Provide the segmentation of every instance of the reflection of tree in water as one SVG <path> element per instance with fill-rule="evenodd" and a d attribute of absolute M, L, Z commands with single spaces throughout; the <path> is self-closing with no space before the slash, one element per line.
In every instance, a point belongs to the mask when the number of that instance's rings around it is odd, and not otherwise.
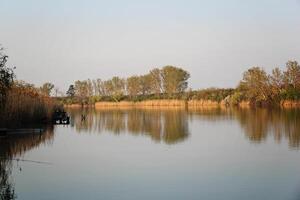
<path fill-rule="evenodd" d="M 250 140 L 256 142 L 260 142 L 268 137 L 268 135 L 272 135 L 277 142 L 281 142 L 282 138 L 286 138 L 289 142 L 289 146 L 293 148 L 300 148 L 300 110 L 294 109 L 271 109 L 273 110 L 267 109 L 240 109 L 235 111 L 235 115 L 239 121 L 246 134 Z"/>
<path fill-rule="evenodd" d="M 218 122 L 221 120 L 230 120 L 234 119 L 233 114 L 233 110 L 222 106 L 223 107 L 202 107 L 190 108 L 188 109 L 189 117 L 192 120 L 196 119 L 209 121 Z"/>
<path fill-rule="evenodd" d="M 74 121 L 76 130 L 80 132 L 81 130 L 90 131 L 96 131 L 100 133 L 104 131 L 109 131 L 118 134 L 128 132 L 134 135 L 143 135 L 150 136 L 153 140 L 158 142 L 163 141 L 169 144 L 184 140 L 189 134 L 187 116 L 184 110 L 168 109 L 170 110 L 144 109 L 105 109 L 97 111 L 91 109 L 89 113 L 85 110 L 70 111 Z M 86 122 L 80 119 L 83 112 L 88 113 Z"/>
<path fill-rule="evenodd" d="M 53 129 L 51 128 L 45 131 L 44 133 L 40 134 L 28 135 L 24 135 L 20 137 L 16 136 L 3 138 L 0 138 L 0 200 L 7 200 L 16 199 L 15 190 L 10 176 L 11 174 L 13 163 L 12 165 L 12 160 L 16 157 L 23 155 L 27 151 L 40 145 L 48 142 L 53 140 Z"/>
<path fill-rule="evenodd" d="M 181 141 L 188 137 L 189 133 L 188 132 L 188 123 L 185 111 L 180 111 L 176 112 L 167 112 L 163 113 L 164 119 L 164 126 L 163 137 L 165 142 L 169 144 L 175 143 L 179 141 Z"/>
<path fill-rule="evenodd" d="M 104 131 L 110 131 L 115 134 L 119 134 L 127 131 L 131 134 L 136 135 L 145 135 L 150 136 L 155 142 L 163 141 L 169 144 L 181 141 L 188 137 L 189 133 L 188 124 L 188 120 L 204 120 L 218 123 L 221 120 L 237 120 L 241 126 L 249 140 L 255 142 L 260 142 L 267 139 L 268 136 L 273 136 L 278 143 L 283 139 L 287 139 L 291 148 L 300 148 L 300 110 L 294 109 L 267 109 L 259 108 L 255 109 L 243 108 L 245 109 L 220 107 L 218 108 L 205 108 L 189 109 L 187 113 L 185 110 L 177 109 L 120 109 L 84 110 L 71 111 L 76 130 L 92 131 L 100 133 Z M 81 112 L 87 113 L 87 121 L 81 122 Z"/>
<path fill-rule="evenodd" d="M 265 139 L 266 139 L 267 133 L 269 128 L 269 124 L 267 123 L 269 115 L 268 110 L 262 109 L 241 109 L 236 112 L 235 111 L 236 116 L 239 121 L 240 124 L 245 131 L 246 135 L 248 136 L 251 141 L 259 142 Z"/>
<path fill-rule="evenodd" d="M 6 200 L 15 199 L 16 197 L 14 189 L 14 187 L 9 179 L 9 175 L 11 174 L 11 161 L 6 160 L 2 158 L 0 158 L 0 199 L 2 200 Z"/>
<path fill-rule="evenodd" d="M 287 139 L 291 148 L 300 148 L 300 109 L 285 109 L 275 108 L 271 109 L 265 108 L 220 108 L 200 108 L 189 110 L 189 113 L 193 115 L 189 116 L 192 120 L 196 118 L 201 120 L 205 120 L 217 122 L 221 120 L 237 120 L 243 129 L 246 135 L 250 141 L 259 143 L 260 142 L 266 140 L 268 136 L 274 136 L 275 141 L 279 143 L 283 139 Z"/>

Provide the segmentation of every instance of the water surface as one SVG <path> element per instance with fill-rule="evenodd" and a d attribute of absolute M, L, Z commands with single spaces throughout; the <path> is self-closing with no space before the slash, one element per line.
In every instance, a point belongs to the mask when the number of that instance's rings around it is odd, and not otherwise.
<path fill-rule="evenodd" d="M 209 109 L 188 110 L 180 109 L 114 109 L 110 110 L 78 109 L 67 110 L 71 117 L 71 124 L 67 126 L 55 126 L 46 130 L 44 134 L 0 139 L 0 175 L 1 197 L 6 195 L 5 199 L 100 199 L 192 199 L 233 200 L 237 199 L 250 200 L 296 200 L 300 198 L 300 110 L 260 109 L 220 109 Z M 86 115 L 86 120 L 82 120 L 81 115 Z"/>

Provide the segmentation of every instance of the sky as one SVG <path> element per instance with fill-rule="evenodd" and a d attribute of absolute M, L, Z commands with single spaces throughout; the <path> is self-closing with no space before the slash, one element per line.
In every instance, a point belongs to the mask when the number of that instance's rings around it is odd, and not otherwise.
<path fill-rule="evenodd" d="M 195 89 L 213 87 L 235 87 L 241 78 L 244 71 L 253 66 L 259 66 L 270 72 L 275 66 L 284 69 L 285 63 L 289 60 L 296 60 L 300 62 L 300 0 L 167 0 L 81 0 L 0 0 L 0 44 L 5 48 L 5 52 L 9 57 L 9 65 L 16 67 L 17 78 L 34 84 L 38 86 L 45 82 L 52 82 L 64 92 L 76 80 L 92 79 L 99 78 L 105 80 L 115 76 L 125 77 L 147 73 L 151 68 L 171 65 L 180 67 L 190 72 L 189 87 Z"/>

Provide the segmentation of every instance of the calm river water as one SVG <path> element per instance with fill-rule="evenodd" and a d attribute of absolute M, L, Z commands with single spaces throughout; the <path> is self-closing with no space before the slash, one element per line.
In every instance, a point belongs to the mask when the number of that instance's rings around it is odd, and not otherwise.
<path fill-rule="evenodd" d="M 71 118 L 71 124 L 66 126 L 59 125 L 49 128 L 42 135 L 31 135 L 20 137 L 0 138 L 0 183 L 1 199 L 41 200 L 64 199 L 145 200 L 187 199 L 220 200 L 300 200 L 300 110 L 234 109 L 201 109 L 195 110 L 167 109 L 132 109 L 92 110 L 72 109 L 68 111 Z M 87 116 L 85 120 L 80 119 L 82 114 Z"/>

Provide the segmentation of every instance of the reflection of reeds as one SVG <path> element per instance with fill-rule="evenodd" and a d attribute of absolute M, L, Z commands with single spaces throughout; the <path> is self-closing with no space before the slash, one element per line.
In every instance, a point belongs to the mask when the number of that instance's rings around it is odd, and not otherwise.
<path fill-rule="evenodd" d="M 4 138 L 0 138 L 0 199 L 11 200 L 16 198 L 14 187 L 12 182 L 9 177 L 10 177 L 12 165 L 12 159 L 15 157 L 21 156 L 27 151 L 47 142 L 52 141 L 54 135 L 52 127 L 46 129 L 43 133 L 39 134 L 35 134 L 23 135 L 21 137 L 17 136 L 8 137 Z"/>
<path fill-rule="evenodd" d="M 24 153 L 25 152 L 31 149 L 40 145 L 41 144 L 52 142 L 54 136 L 52 127 L 48 127 L 40 134 L 25 134 L 21 136 L 13 136 L 5 138 L 0 139 L 0 157 L 5 158 L 10 158 L 23 155 Z"/>
<path fill-rule="evenodd" d="M 284 100 L 280 102 L 280 105 L 285 108 L 299 108 L 300 106 L 300 101 L 298 100 L 299 101 L 293 100 Z"/>

